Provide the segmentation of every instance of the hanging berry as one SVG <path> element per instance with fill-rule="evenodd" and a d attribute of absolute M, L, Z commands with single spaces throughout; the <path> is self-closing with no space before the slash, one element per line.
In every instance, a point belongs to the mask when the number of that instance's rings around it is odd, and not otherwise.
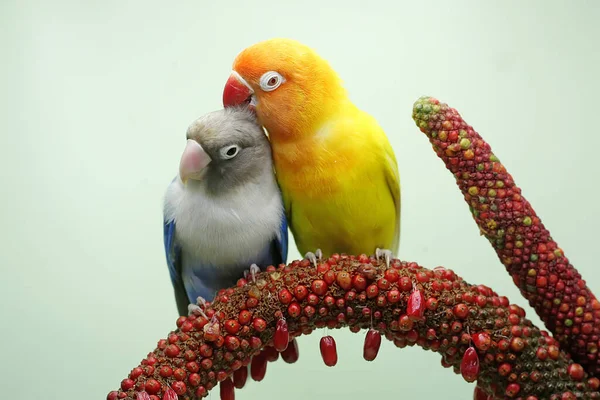
<path fill-rule="evenodd" d="M 336 365 L 338 360 L 335 339 L 331 336 L 323 336 L 320 341 L 320 351 L 324 362 L 326 366 L 332 367 Z"/>
<path fill-rule="evenodd" d="M 235 390 L 234 385 L 230 378 L 229 377 L 220 382 L 220 399 L 223 400 L 235 400 Z"/>
<path fill-rule="evenodd" d="M 468 382 L 472 382 L 476 380 L 478 376 L 480 367 L 479 358 L 477 353 L 474 347 L 470 346 L 465 352 L 462 359 L 460 366 L 460 371 L 464 379 Z"/>
<path fill-rule="evenodd" d="M 277 322 L 276 329 L 273 340 L 275 350 L 279 352 L 283 352 L 288 347 L 289 339 L 289 335 L 288 326 L 285 318 L 280 318 Z"/>
<path fill-rule="evenodd" d="M 265 377 L 267 365 L 267 360 L 265 355 L 261 352 L 253 357 L 250 366 L 250 374 L 253 380 L 257 381 L 261 381 Z"/>
<path fill-rule="evenodd" d="M 298 359 L 299 358 L 299 354 L 298 345 L 296 339 L 291 339 L 293 340 L 289 343 L 287 347 L 281 354 L 282 359 L 287 363 L 292 364 L 290 363 L 295 363 Z"/>
<path fill-rule="evenodd" d="M 417 321 L 422 319 L 425 307 L 424 306 L 424 300 L 422 294 L 420 290 L 414 290 L 409 297 L 407 304 L 407 316 L 413 321 Z"/>
<path fill-rule="evenodd" d="M 233 383 L 235 387 L 236 388 L 240 389 L 244 387 L 247 379 L 248 373 L 248 366 L 243 366 L 233 372 Z"/>
<path fill-rule="evenodd" d="M 367 361 L 373 361 L 376 357 L 378 353 L 381 343 L 381 336 L 379 332 L 373 329 L 369 329 L 365 337 L 364 345 L 363 350 L 363 358 Z"/>

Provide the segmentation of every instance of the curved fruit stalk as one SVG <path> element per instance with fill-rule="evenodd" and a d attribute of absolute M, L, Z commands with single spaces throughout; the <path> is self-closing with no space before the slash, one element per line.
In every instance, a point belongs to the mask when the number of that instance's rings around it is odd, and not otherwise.
<path fill-rule="evenodd" d="M 308 263 L 300 260 L 257 274 L 256 282 L 220 291 L 213 302 L 205 305 L 204 312 L 209 319 L 217 319 L 222 327 L 228 319 L 236 319 L 241 327 L 234 335 L 222 328 L 218 337 L 204 338 L 204 327 L 211 322 L 203 316 L 191 315 L 177 320 L 178 329 L 159 342 L 157 348 L 144 359 L 123 382 L 121 389 L 109 394 L 109 398 L 135 399 L 137 392 L 143 390 L 161 399 L 167 387 L 171 387 L 182 398 L 202 398 L 251 359 L 250 372 L 252 379 L 260 381 L 265 377 L 267 358 L 263 349 L 271 346 L 278 320 L 285 317 L 291 338 L 309 334 L 320 328 L 334 328 L 349 327 L 354 332 L 374 327 L 399 348 L 416 345 L 442 354 L 442 364 L 460 375 L 460 366 L 466 351 L 475 351 L 479 360 L 478 386 L 500 398 L 507 396 L 533 400 L 567 399 L 574 395 L 581 399 L 600 399 L 598 379 L 590 377 L 561 350 L 557 342 L 526 319 L 524 310 L 484 285 L 471 286 L 449 269 L 428 270 L 413 262 L 391 260 L 388 268 L 385 261 L 367 257 L 372 268 L 365 268 L 365 256 L 334 255 L 321 263 L 318 270 Z M 412 286 L 403 284 L 406 280 L 420 282 L 425 308 L 421 321 L 417 322 L 408 330 L 402 324 Z M 298 293 L 302 299 L 295 298 L 303 312 L 293 318 L 273 294 L 285 288 L 291 293 Z M 337 282 L 338 274 L 356 283 L 346 290 Z M 370 298 L 366 293 L 371 285 L 377 285 L 378 295 Z M 333 347 L 334 341 L 325 338 L 325 356 Z M 393 284 L 381 277 L 398 275 L 399 279 Z"/>
<path fill-rule="evenodd" d="M 455 178 L 462 193 L 482 234 L 487 238 L 523 295 L 558 341 L 585 370 L 593 376 L 600 375 L 600 304 L 579 273 L 570 263 L 563 251 L 553 239 L 528 201 L 522 195 L 520 189 L 490 147 L 474 129 L 465 122 L 456 110 L 432 97 L 422 97 L 414 103 L 412 117 L 416 124 L 427 136 L 435 152 Z"/>

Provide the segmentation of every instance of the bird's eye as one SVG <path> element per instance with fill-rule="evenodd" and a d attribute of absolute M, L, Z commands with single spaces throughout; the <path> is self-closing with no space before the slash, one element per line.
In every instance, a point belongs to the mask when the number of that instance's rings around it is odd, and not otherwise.
<path fill-rule="evenodd" d="M 260 86 L 263 91 L 272 91 L 278 88 L 285 80 L 282 75 L 277 72 L 273 71 L 268 71 L 262 75 L 259 82 Z"/>
<path fill-rule="evenodd" d="M 220 154 L 223 159 L 230 159 L 234 157 L 238 154 L 240 148 L 236 145 L 229 145 L 231 146 L 226 146 L 220 149 Z"/>

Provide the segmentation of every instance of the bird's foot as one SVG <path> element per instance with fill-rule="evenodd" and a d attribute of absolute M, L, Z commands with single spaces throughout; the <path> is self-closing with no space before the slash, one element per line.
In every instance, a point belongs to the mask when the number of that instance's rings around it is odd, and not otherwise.
<path fill-rule="evenodd" d="M 314 266 L 316 269 L 318 261 L 321 260 L 323 255 L 321 249 L 316 249 L 315 253 L 311 252 L 307 252 L 304 257 L 304 259 L 306 259 L 310 261 Z"/>
<path fill-rule="evenodd" d="M 205 299 L 203 297 L 199 296 L 198 295 L 196 304 L 202 308 L 206 308 L 207 303 Z"/>
<path fill-rule="evenodd" d="M 253 283 L 256 282 L 256 274 L 260 273 L 260 269 L 257 264 L 252 264 L 249 269 L 244 271 L 244 277 L 247 281 L 249 278 Z"/>
<path fill-rule="evenodd" d="M 393 254 L 391 250 L 385 249 L 376 248 L 375 255 L 378 262 L 382 256 L 385 260 L 386 266 L 387 267 L 389 268 L 390 262 L 393 257 Z"/>
<path fill-rule="evenodd" d="M 192 315 L 201 316 L 207 319 L 208 319 L 207 315 L 204 312 L 201 307 L 196 304 L 189 304 L 188 307 L 188 315 Z"/>

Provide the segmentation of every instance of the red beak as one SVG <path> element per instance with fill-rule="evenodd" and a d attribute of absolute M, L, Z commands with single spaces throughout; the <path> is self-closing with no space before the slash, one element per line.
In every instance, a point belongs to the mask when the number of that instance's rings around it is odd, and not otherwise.
<path fill-rule="evenodd" d="M 228 107 L 237 106 L 241 105 L 245 103 L 250 103 L 253 92 L 251 89 L 243 80 L 238 74 L 232 73 L 228 79 L 225 85 L 223 93 L 223 103 L 224 107 Z"/>

